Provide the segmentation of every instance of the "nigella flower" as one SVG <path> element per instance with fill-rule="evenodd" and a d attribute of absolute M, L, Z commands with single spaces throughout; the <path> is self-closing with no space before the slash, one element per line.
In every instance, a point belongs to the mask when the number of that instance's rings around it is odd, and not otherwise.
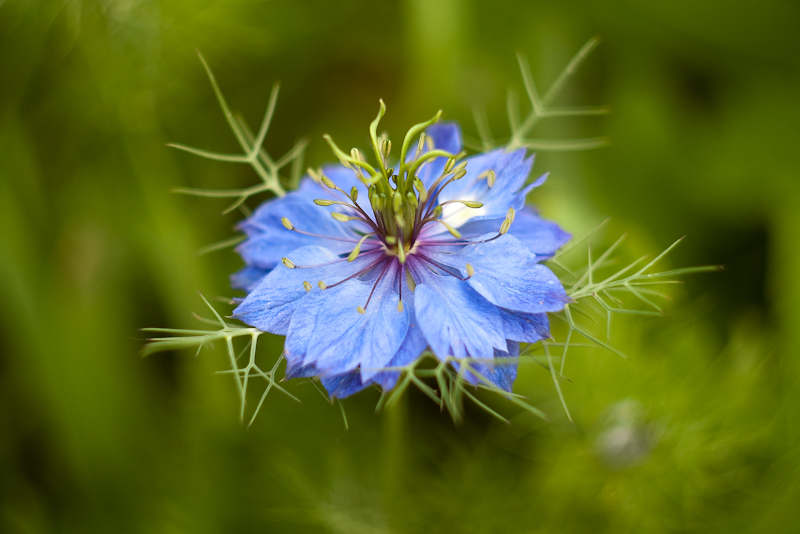
<path fill-rule="evenodd" d="M 378 167 L 371 166 L 357 149 L 346 155 L 327 138 L 342 164 L 326 166 L 304 177 L 297 191 L 264 203 L 239 227 L 248 237 L 237 249 L 247 265 L 232 277 L 232 286 L 250 292 L 233 312 L 236 318 L 263 331 L 285 336 L 286 377 L 318 376 L 332 397 L 345 397 L 373 383 L 390 390 L 399 378 L 398 368 L 411 364 L 428 348 L 440 359 L 450 358 L 454 365 L 469 358 L 464 378 L 475 384 L 487 381 L 510 392 L 515 377 L 519 344 L 535 342 L 550 337 L 547 313 L 561 310 L 569 299 L 555 274 L 538 262 L 550 256 L 571 237 L 553 223 L 541 219 L 534 210 L 523 206 L 527 193 L 544 182 L 545 175 L 524 188 L 534 160 L 521 149 L 509 152 L 503 149 L 464 158 L 458 124 L 437 122 L 439 116 L 410 130 L 403 143 L 398 162 L 390 168 L 391 141 L 375 133 L 385 109 L 381 101 L 381 112 L 369 128 Z"/>

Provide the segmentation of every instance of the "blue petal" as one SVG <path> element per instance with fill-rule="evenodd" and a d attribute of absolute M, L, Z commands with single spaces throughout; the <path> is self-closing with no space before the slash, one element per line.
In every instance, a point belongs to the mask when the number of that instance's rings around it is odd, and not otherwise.
<path fill-rule="evenodd" d="M 427 347 L 428 343 L 417 323 L 416 315 L 415 296 L 407 284 L 405 275 L 401 275 L 403 284 L 403 299 L 405 308 L 409 315 L 409 326 L 406 336 L 397 352 L 386 367 L 404 367 L 414 362 Z M 401 371 L 383 371 L 374 375 L 373 380 L 381 385 L 384 391 L 392 390 L 400 376 Z"/>
<path fill-rule="evenodd" d="M 411 324 L 408 329 L 406 336 L 396 354 L 385 367 L 404 367 L 409 365 L 417 359 L 428 346 L 428 342 L 425 338 L 420 328 L 415 324 Z M 384 391 L 388 391 L 394 388 L 401 374 L 401 371 L 393 370 L 387 370 L 375 374 L 372 378 L 376 383 L 380 384 Z"/>
<path fill-rule="evenodd" d="M 468 246 L 456 254 L 438 254 L 436 259 L 459 269 L 463 277 L 468 276 L 466 264 L 470 263 L 475 273 L 467 280 L 468 284 L 490 302 L 502 308 L 529 313 L 560 311 L 569 300 L 563 287 L 558 279 L 547 267 L 537 264 L 537 258 L 519 240 L 507 234 L 488 242 Z"/>
<path fill-rule="evenodd" d="M 336 375 L 324 375 L 320 377 L 321 382 L 331 398 L 344 398 L 360 391 L 370 385 L 370 382 L 364 383 L 359 372 L 356 370 L 348 373 Z"/>
<path fill-rule="evenodd" d="M 520 312 L 502 309 L 501 312 L 505 335 L 507 339 L 519 342 L 534 343 L 550 337 L 548 317 L 546 313 L 528 314 Z"/>
<path fill-rule="evenodd" d="M 306 193 L 290 193 L 284 197 L 262 204 L 251 217 L 240 224 L 239 228 L 250 237 L 236 249 L 247 264 L 267 269 L 275 267 L 290 252 L 301 247 L 309 245 L 323 246 L 338 254 L 349 252 L 355 243 L 346 242 L 306 235 L 286 229 L 281 222 L 281 217 L 286 217 L 300 230 L 311 233 L 341 239 L 353 239 L 358 237 L 347 225 L 333 219 L 328 210 L 314 204 L 311 196 Z"/>
<path fill-rule="evenodd" d="M 482 202 L 483 206 L 479 208 L 469 208 L 461 204 L 449 204 L 443 208 L 443 220 L 452 226 L 457 228 L 470 221 L 504 218 L 509 207 L 520 209 L 524 203 L 525 195 L 533 188 L 543 183 L 544 177 L 522 190 L 533 163 L 533 156 L 526 159 L 524 148 L 507 154 L 502 148 L 489 153 L 467 158 L 466 175 L 443 189 L 438 199 L 440 203 L 451 200 L 466 200 Z M 493 170 L 497 176 L 494 184 L 490 189 L 487 178 L 477 179 L 487 170 Z"/>
<path fill-rule="evenodd" d="M 303 365 L 314 364 L 323 376 L 343 374 L 360 366 L 362 379 L 366 382 L 388 363 L 397 352 L 406 335 L 409 319 L 407 311 L 398 312 L 397 307 L 400 296 L 393 289 L 395 275 L 390 271 L 378 284 L 364 314 L 360 314 L 356 308 L 366 304 L 374 284 L 353 280 L 320 292 L 312 292 L 302 300 L 292 318 L 287 335 L 285 350 L 288 359 L 299 361 L 302 357 Z"/>
<path fill-rule="evenodd" d="M 461 151 L 462 145 L 462 136 L 460 126 L 456 121 L 441 121 L 426 128 L 426 135 L 432 139 L 435 149 L 440 149 L 457 155 Z"/>
<path fill-rule="evenodd" d="M 511 393 L 513 384 L 517 376 L 518 360 L 516 359 L 519 355 L 519 344 L 513 341 L 508 341 L 508 351 L 503 351 L 495 349 L 493 356 L 497 361 L 493 363 L 471 362 L 470 366 L 478 375 L 468 371 L 463 374 L 466 381 L 472 384 L 477 385 L 483 384 L 487 381 L 496 386 Z"/>
<path fill-rule="evenodd" d="M 312 291 L 318 291 L 316 284 L 321 279 L 329 283 L 355 273 L 371 260 L 367 257 L 360 256 L 353 262 L 342 261 L 318 267 L 290 269 L 281 264 L 269 273 L 255 288 L 234 311 L 233 317 L 266 332 L 281 335 L 287 334 L 291 318 L 301 299 L 308 295 L 303 283 L 307 280 L 312 286 Z M 326 248 L 315 246 L 307 246 L 288 253 L 288 258 L 297 265 L 318 265 L 341 260 L 338 256 Z"/>
<path fill-rule="evenodd" d="M 500 310 L 478 294 L 466 283 L 451 276 L 437 276 L 421 265 L 415 268 L 415 277 L 421 282 L 416 287 L 415 295 L 416 303 L 416 314 L 421 330 L 435 354 L 441 359 L 451 355 L 458 358 L 492 353 L 495 348 L 506 350 L 506 340 L 504 336 Z"/>
<path fill-rule="evenodd" d="M 532 252 L 538 256 L 539 261 L 552 257 L 556 251 L 571 239 L 571 235 L 560 228 L 556 223 L 543 219 L 532 209 L 528 207 L 522 207 L 517 213 L 508 233 L 516 238 L 521 242 Z M 505 211 L 502 217 L 475 221 L 471 220 L 458 228 L 464 238 L 473 238 L 486 234 L 497 233 L 505 218 Z M 433 239 L 441 239 L 440 235 Z"/>
<path fill-rule="evenodd" d="M 556 251 L 571 239 L 571 235 L 560 228 L 556 223 L 542 219 L 531 208 L 525 208 L 517 213 L 508 233 L 516 238 L 535 254 L 541 257 L 552 257 Z"/>
<path fill-rule="evenodd" d="M 285 374 L 285 379 L 298 378 L 306 378 L 318 376 L 319 373 L 314 365 L 303 366 L 303 365 L 295 360 L 291 361 L 287 360 L 287 364 Z"/>
<path fill-rule="evenodd" d="M 229 277 L 232 289 L 238 289 L 243 290 L 248 293 L 254 289 L 258 284 L 271 270 L 249 265 L 246 266 Z"/>

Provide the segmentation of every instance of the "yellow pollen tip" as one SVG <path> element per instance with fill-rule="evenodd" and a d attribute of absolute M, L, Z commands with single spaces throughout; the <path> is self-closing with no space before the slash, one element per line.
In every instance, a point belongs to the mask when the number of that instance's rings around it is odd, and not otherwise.
<path fill-rule="evenodd" d="M 315 199 L 314 202 L 316 205 L 323 206 L 329 206 L 333 204 L 333 202 L 329 200 L 321 199 Z"/>
<path fill-rule="evenodd" d="M 365 309 L 363 307 L 359 306 L 357 308 L 358 313 L 364 315 L 365 313 Z"/>
<path fill-rule="evenodd" d="M 285 257 L 283 257 L 281 261 L 282 261 L 283 265 L 290 269 L 294 269 L 295 268 L 295 264 L 292 261 Z"/>
<path fill-rule="evenodd" d="M 404 304 L 402 300 L 400 300 L 398 301 L 397 310 L 398 312 L 402 312 L 404 309 Z"/>
<path fill-rule="evenodd" d="M 508 210 L 506 218 L 509 222 L 509 224 L 513 222 L 515 218 L 515 211 L 513 207 L 512 207 L 508 209 Z"/>
<path fill-rule="evenodd" d="M 327 176 L 323 175 L 321 175 L 321 180 L 327 187 L 331 189 L 335 189 L 336 187 L 334 183 Z"/>
<path fill-rule="evenodd" d="M 323 290 L 327 289 L 327 285 L 322 281 L 319 281 L 318 284 L 317 284 L 320 289 Z"/>
<path fill-rule="evenodd" d="M 294 227 L 287 217 L 283 217 L 281 220 L 282 224 L 289 230 L 293 230 L 295 228 Z"/>
<path fill-rule="evenodd" d="M 475 273 L 473 266 L 469 263 L 466 264 L 466 269 L 468 277 L 472 277 Z"/>
<path fill-rule="evenodd" d="M 308 281 L 304 281 L 303 284 L 303 286 L 306 292 L 310 292 L 312 290 L 312 286 Z"/>

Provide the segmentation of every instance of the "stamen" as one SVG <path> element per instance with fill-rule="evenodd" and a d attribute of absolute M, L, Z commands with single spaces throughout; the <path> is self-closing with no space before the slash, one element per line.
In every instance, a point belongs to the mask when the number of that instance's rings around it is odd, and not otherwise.
<path fill-rule="evenodd" d="M 295 264 L 292 261 L 285 257 L 283 257 L 281 261 L 282 261 L 283 265 L 290 269 L 294 269 L 295 268 Z"/>
<path fill-rule="evenodd" d="M 507 233 L 515 217 L 515 211 L 512 206 L 507 212 L 506 218 L 502 224 L 500 230 L 500 235 Z"/>
<path fill-rule="evenodd" d="M 322 290 L 328 289 L 327 288 L 328 286 L 322 280 L 318 281 L 318 287 Z"/>
<path fill-rule="evenodd" d="M 345 214 L 338 212 L 331 212 L 331 217 L 340 222 L 347 222 L 351 221 L 356 220 L 367 222 L 363 217 L 355 216 L 349 216 Z"/>
<path fill-rule="evenodd" d="M 470 208 L 479 208 L 483 207 L 483 203 L 475 201 L 463 200 L 449 200 L 439 205 L 444 206 L 453 203 L 460 203 Z"/>
<path fill-rule="evenodd" d="M 414 292 L 416 287 L 416 283 L 411 273 L 411 272 L 410 268 L 405 271 L 406 277 L 406 282 L 408 285 L 411 291 Z"/>
<path fill-rule="evenodd" d="M 350 197 L 354 203 L 355 201 L 356 203 L 358 196 L 358 188 L 355 186 L 353 186 L 351 190 Z"/>
<path fill-rule="evenodd" d="M 404 244 L 403 243 L 401 238 L 398 246 L 397 249 L 398 260 L 399 260 L 401 264 L 405 264 L 406 260 L 406 256 Z"/>
<path fill-rule="evenodd" d="M 307 174 L 317 183 L 321 183 L 321 175 L 322 173 L 320 168 L 316 170 L 309 167 L 307 170 Z"/>
<path fill-rule="evenodd" d="M 384 139 L 381 145 L 381 149 L 382 155 L 384 159 L 384 164 L 388 161 L 392 146 L 390 139 Z"/>
<path fill-rule="evenodd" d="M 457 238 L 461 238 L 461 233 L 450 225 L 444 221 L 440 219 L 429 219 L 431 220 L 426 219 L 426 220 L 422 222 L 436 222 L 446 227 L 450 234 Z"/>
<path fill-rule="evenodd" d="M 360 252 L 360 248 L 366 239 L 374 235 L 374 233 L 370 233 L 363 236 L 347 257 L 347 261 L 350 262 L 354 261 L 358 256 Z M 378 249 L 372 249 L 375 250 L 380 250 Z"/>
<path fill-rule="evenodd" d="M 344 166 L 351 169 L 355 166 L 362 168 L 373 177 L 377 172 L 372 166 L 365 162 L 358 159 L 355 159 L 345 153 L 339 148 L 328 134 L 324 134 L 323 137 L 329 145 L 334 153 Z"/>
<path fill-rule="evenodd" d="M 427 192 L 422 181 L 415 177 L 413 184 L 417 190 L 419 194 L 419 202 L 424 204 L 428 197 Z"/>
<path fill-rule="evenodd" d="M 422 246 L 446 246 L 467 245 L 487 243 L 496 239 L 507 233 L 515 217 L 515 211 L 513 208 L 509 208 L 507 215 L 501 226 L 498 234 L 488 239 L 477 241 L 426 241 L 418 243 Z"/>
<path fill-rule="evenodd" d="M 318 234 L 311 233 L 300 230 L 294 227 L 288 219 L 284 217 L 282 221 L 285 227 L 290 230 L 301 234 L 319 238 L 345 242 L 356 243 L 359 241 L 354 239 L 341 238 L 330 236 L 326 236 Z"/>
<path fill-rule="evenodd" d="M 381 261 L 386 259 L 384 256 L 381 256 L 361 270 L 329 286 L 327 286 L 324 282 L 320 281 L 319 284 L 321 289 L 330 288 L 337 286 L 345 282 L 363 274 L 367 272 L 373 268 L 377 264 Z"/>
<path fill-rule="evenodd" d="M 303 284 L 303 286 L 306 292 L 310 292 L 312 290 L 312 286 L 308 281 L 304 281 Z"/>
<path fill-rule="evenodd" d="M 455 168 L 452 169 L 452 173 L 455 175 L 459 174 L 460 172 L 465 170 L 467 165 L 466 161 L 459 163 Z"/>
<path fill-rule="evenodd" d="M 370 302 L 375 290 L 377 286 L 380 282 L 386 270 L 390 265 L 392 261 L 386 261 L 372 288 L 366 303 L 359 313 L 364 313 Z"/>
<path fill-rule="evenodd" d="M 293 268 L 303 269 L 323 267 L 346 261 L 348 261 L 347 257 L 342 258 L 321 264 L 311 265 L 297 265 L 293 263 Z M 383 250 L 381 247 L 377 247 L 365 251 L 360 254 L 362 257 L 376 252 L 380 252 Z"/>
<path fill-rule="evenodd" d="M 421 253 L 417 252 L 415 256 L 427 262 L 450 275 L 455 277 L 462 281 L 468 280 L 469 276 L 465 278 L 460 275 L 455 268 L 442 264 L 437 261 L 432 259 Z"/>

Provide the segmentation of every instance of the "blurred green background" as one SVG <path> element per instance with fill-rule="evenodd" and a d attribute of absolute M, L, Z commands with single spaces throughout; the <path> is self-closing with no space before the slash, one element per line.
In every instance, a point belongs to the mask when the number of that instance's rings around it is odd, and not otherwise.
<path fill-rule="evenodd" d="M 0 0 L 0 532 L 795 532 L 800 521 L 800 341 L 800 252 L 800 3 L 793 1 L 513 1 L 509 0 L 299 1 Z M 363 146 L 380 97 L 389 106 L 384 125 L 395 138 L 440 108 L 475 138 L 472 106 L 485 105 L 493 133 L 506 135 L 505 91 L 523 90 L 514 52 L 526 53 L 534 75 L 545 87 L 586 40 L 596 33 L 604 39 L 559 100 L 560 105 L 611 105 L 611 116 L 545 124 L 540 134 L 553 137 L 609 135 L 613 146 L 590 152 L 540 154 L 535 171 L 552 173 L 547 185 L 531 196 L 545 214 L 580 236 L 611 215 L 610 237 L 629 231 L 629 253 L 657 253 L 683 234 L 689 237 L 668 260 L 674 266 L 726 264 L 726 272 L 687 279 L 666 318 L 619 322 L 611 341 L 634 357 L 630 363 L 602 350 L 576 350 L 567 365 L 565 392 L 575 423 L 566 421 L 546 369 L 524 368 L 516 388 L 550 416 L 548 423 L 498 402 L 493 403 L 514 424 L 506 425 L 473 408 L 459 427 L 418 392 L 410 392 L 394 410 L 375 416 L 375 391 L 345 401 L 350 424 L 308 384 L 288 385 L 304 404 L 272 395 L 250 429 L 239 423 L 235 384 L 215 372 L 227 366 L 221 350 L 139 357 L 145 326 L 198 327 L 191 312 L 206 312 L 197 294 L 231 296 L 226 277 L 242 264 L 230 250 L 199 257 L 198 248 L 229 237 L 240 214 L 220 215 L 224 202 L 170 195 L 172 186 L 231 188 L 254 184 L 250 167 L 211 162 L 165 147 L 167 141 L 227 152 L 237 151 L 194 50 L 203 51 L 233 108 L 257 125 L 275 80 L 283 86 L 266 149 L 279 156 L 304 135 L 311 140 L 305 163 L 316 166 L 333 159 L 320 136 L 327 131 L 344 147 Z M 267 362 L 280 351 L 280 338 L 262 345 Z"/>

